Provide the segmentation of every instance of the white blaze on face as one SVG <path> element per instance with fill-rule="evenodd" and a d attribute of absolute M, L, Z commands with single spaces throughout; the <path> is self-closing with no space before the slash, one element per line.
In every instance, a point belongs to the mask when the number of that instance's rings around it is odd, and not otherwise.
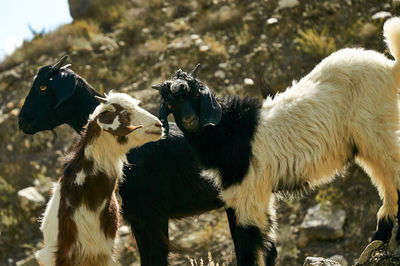
<path fill-rule="evenodd" d="M 118 115 L 116 116 L 115 117 L 112 123 L 113 124 L 107 124 L 101 123 L 98 119 L 97 122 L 98 124 L 102 129 L 107 130 L 114 130 L 114 131 L 118 129 L 121 124 L 119 120 L 119 116 Z"/>

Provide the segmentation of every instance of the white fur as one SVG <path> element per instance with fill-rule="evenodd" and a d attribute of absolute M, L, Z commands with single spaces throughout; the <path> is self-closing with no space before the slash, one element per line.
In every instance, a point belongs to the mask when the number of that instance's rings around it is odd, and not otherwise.
<path fill-rule="evenodd" d="M 88 209 L 85 205 L 80 206 L 74 213 L 73 219 L 77 226 L 78 232 L 78 246 L 76 247 L 83 256 L 87 255 L 104 254 L 110 254 L 111 259 L 112 249 L 114 245 L 114 239 L 106 238 L 103 231 L 101 229 L 99 217 L 105 206 L 106 202 L 106 199 L 102 204 L 96 211 L 92 211 Z"/>
<path fill-rule="evenodd" d="M 112 130 L 117 130 L 118 128 L 121 124 L 119 120 L 119 118 L 120 117 L 116 116 L 113 121 L 112 124 L 108 124 L 102 123 L 98 120 L 97 122 L 99 126 L 103 129 L 107 130 L 111 129 Z"/>
<path fill-rule="evenodd" d="M 60 185 L 57 183 L 53 183 L 52 195 L 48 203 L 41 222 L 40 230 L 43 232 L 45 248 L 36 252 L 35 256 L 44 266 L 51 265 L 55 265 L 55 258 L 54 254 L 57 250 L 58 226 L 58 213 L 60 198 Z"/>
<path fill-rule="evenodd" d="M 86 176 L 83 170 L 79 171 L 76 175 L 76 178 L 74 182 L 75 184 L 80 186 L 84 184 L 86 179 Z"/>
<path fill-rule="evenodd" d="M 400 129 L 398 98 L 398 88 L 400 84 L 396 76 L 400 74 L 399 63 L 388 59 L 380 53 L 358 49 L 343 49 L 327 57 L 306 76 L 283 93 L 277 95 L 274 99 L 268 98 L 263 105 L 258 125 L 252 143 L 253 156 L 250 160 L 249 170 L 241 184 L 234 185 L 221 192 L 221 197 L 228 205 L 236 210 L 240 225 L 254 225 L 260 228 L 268 228 L 266 214 L 273 216 L 273 191 L 280 183 L 289 187 L 295 184 L 307 184 L 312 187 L 331 181 L 335 173 L 342 170 L 345 163 L 353 158 L 353 149 L 357 148 L 356 162 L 365 169 L 378 189 L 384 204 L 378 213 L 378 219 L 388 217 L 395 219 L 397 212 L 397 190 L 399 186 L 400 162 L 400 144 L 397 133 Z M 388 21 L 384 26 L 386 41 L 395 59 L 400 59 L 400 18 L 395 18 Z"/>
<path fill-rule="evenodd" d="M 219 189 L 221 186 L 221 176 L 219 170 L 215 168 L 211 168 L 213 169 L 205 169 L 201 171 L 200 176 L 204 179 L 208 181 L 212 182 L 215 187 L 215 188 Z"/>

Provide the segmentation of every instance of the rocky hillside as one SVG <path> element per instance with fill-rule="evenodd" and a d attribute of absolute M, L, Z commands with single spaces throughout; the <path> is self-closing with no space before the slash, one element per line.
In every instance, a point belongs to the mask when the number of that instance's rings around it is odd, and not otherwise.
<path fill-rule="evenodd" d="M 57 139 L 48 131 L 30 137 L 18 131 L 17 116 L 24 99 L 32 84 L 32 78 L 40 67 L 52 63 L 64 54 L 69 54 L 73 70 L 85 78 L 101 92 L 113 89 L 131 94 L 145 102 L 144 107 L 156 114 L 159 100 L 157 93 L 149 89 L 151 85 L 171 76 L 179 67 L 189 71 L 199 61 L 202 65 L 199 77 L 220 94 L 262 96 L 258 83 L 263 76 L 276 91 L 281 91 L 311 70 L 322 58 L 343 47 L 363 47 L 385 52 L 382 36 L 382 24 L 388 16 L 400 14 L 400 0 L 329 0 L 324 1 L 304 0 L 266 0 L 260 1 L 210 0 L 163 0 L 121 0 L 115 1 L 85 0 L 69 0 L 73 22 L 49 33 L 37 33 L 32 41 L 27 41 L 0 64 L 0 196 L 0 265 L 13 265 L 29 256 L 42 245 L 37 220 L 43 210 L 50 186 L 62 172 L 60 159 L 68 150 L 76 135 L 70 128 L 63 126 L 57 129 Z M 362 170 L 350 165 L 345 174 L 337 178 L 336 182 L 296 200 L 280 200 L 278 209 L 280 228 L 278 247 L 279 253 L 278 265 L 302 265 L 306 256 L 332 257 L 352 265 L 362 252 L 375 228 L 376 216 L 380 203 L 376 190 Z M 191 253 L 171 255 L 170 264 L 181 265 L 200 264 L 200 258 L 206 261 L 210 251 L 215 262 L 230 265 L 236 262 L 224 212 L 220 210 L 196 217 L 170 222 L 171 236 L 177 244 L 188 249 Z M 124 265 L 138 264 L 138 252 L 126 226 L 120 230 L 123 241 L 121 259 Z M 385 249 L 381 253 L 377 254 L 395 254 L 395 250 Z"/>

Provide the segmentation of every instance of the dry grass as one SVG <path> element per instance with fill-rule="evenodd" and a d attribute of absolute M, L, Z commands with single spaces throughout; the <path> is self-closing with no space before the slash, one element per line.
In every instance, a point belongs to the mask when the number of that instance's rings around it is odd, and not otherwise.
<path fill-rule="evenodd" d="M 326 28 L 319 33 L 312 29 L 303 30 L 299 30 L 299 35 L 296 39 L 300 46 L 301 50 L 307 53 L 315 55 L 321 57 L 325 57 L 337 49 L 335 41 L 333 37 L 328 36 L 328 32 Z"/>
<path fill-rule="evenodd" d="M 207 262 L 204 262 L 204 261 L 201 257 L 198 262 L 196 259 L 190 258 L 189 261 L 191 266 L 226 266 L 226 264 L 224 262 L 221 264 L 214 262 L 211 252 L 209 250 L 208 255 Z"/>

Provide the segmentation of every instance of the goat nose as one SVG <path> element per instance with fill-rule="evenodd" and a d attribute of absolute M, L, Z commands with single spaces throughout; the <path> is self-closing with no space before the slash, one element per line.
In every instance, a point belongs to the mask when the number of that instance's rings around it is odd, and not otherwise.
<path fill-rule="evenodd" d="M 161 126 L 162 128 L 162 124 L 159 122 L 157 122 L 153 125 L 160 128 Z"/>

